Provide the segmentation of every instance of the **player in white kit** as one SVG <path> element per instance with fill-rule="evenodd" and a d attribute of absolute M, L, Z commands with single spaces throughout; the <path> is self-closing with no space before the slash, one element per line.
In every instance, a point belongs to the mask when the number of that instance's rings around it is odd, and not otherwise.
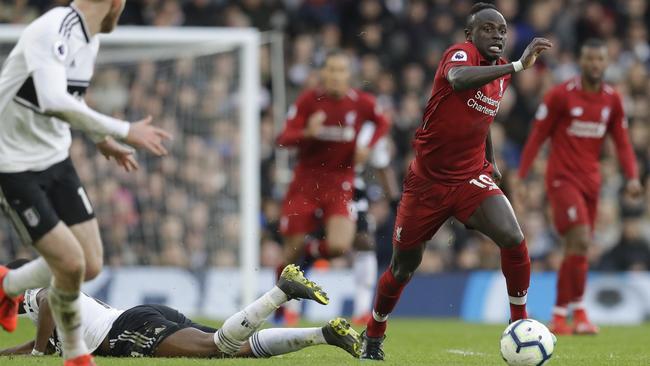
<path fill-rule="evenodd" d="M 69 157 L 71 138 L 70 128 L 82 130 L 90 136 L 104 156 L 113 159 L 128 171 L 138 167 L 131 148 L 118 144 L 117 139 L 137 148 L 143 148 L 157 155 L 163 155 L 167 152 L 160 142 L 171 137 L 165 132 L 150 125 L 150 117 L 133 124 L 98 113 L 87 106 L 82 98 L 92 76 L 99 45 L 98 33 L 107 33 L 114 30 L 126 0 L 74 0 L 70 6 L 53 8 L 27 26 L 2 67 L 0 75 L 0 206 L 10 219 L 24 242 L 34 245 L 41 257 L 14 271 L 0 265 L 0 326 L 11 332 L 16 328 L 16 312 L 21 294 L 27 289 L 51 286 L 48 292 L 50 306 L 63 347 L 65 365 L 94 365 L 80 332 L 80 310 L 79 289 L 83 279 L 92 279 L 101 271 L 103 250 L 93 209 Z"/>
<path fill-rule="evenodd" d="M 360 352 L 360 336 L 343 318 L 333 319 L 321 328 L 276 328 L 259 330 L 265 319 L 281 305 L 290 299 L 309 299 L 326 305 L 329 301 L 325 292 L 317 285 L 304 277 L 298 266 L 289 265 L 284 270 L 276 286 L 243 310 L 227 319 L 220 330 L 195 323 L 176 310 L 162 305 L 142 305 L 126 310 L 119 310 L 82 293 L 80 297 L 83 316 L 81 327 L 84 339 L 90 352 L 96 355 L 114 357 L 247 357 L 264 358 L 297 351 L 306 347 L 324 344 L 339 347 L 358 359 Z M 0 351 L 0 356 L 23 354 L 39 355 L 56 353 L 60 354 L 60 343 L 54 328 L 48 307 L 47 289 L 27 290 L 19 311 L 26 313 L 37 327 L 35 339 L 18 346 Z M 19 260 L 11 263 L 10 267 L 22 264 Z"/>

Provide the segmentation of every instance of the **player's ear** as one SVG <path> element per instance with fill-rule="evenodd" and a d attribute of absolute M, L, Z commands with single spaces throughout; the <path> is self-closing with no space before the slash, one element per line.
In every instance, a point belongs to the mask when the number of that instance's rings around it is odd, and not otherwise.
<path fill-rule="evenodd" d="M 472 40 L 471 37 L 471 29 L 469 28 L 465 28 L 464 31 L 466 38 L 467 41 L 471 41 Z"/>

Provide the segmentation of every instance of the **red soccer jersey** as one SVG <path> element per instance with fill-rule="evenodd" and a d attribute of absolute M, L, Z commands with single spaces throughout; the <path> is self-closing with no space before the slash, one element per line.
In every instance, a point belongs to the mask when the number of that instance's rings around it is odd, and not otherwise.
<path fill-rule="evenodd" d="M 372 95 L 358 90 L 351 89 L 343 98 L 330 97 L 319 90 L 308 90 L 302 93 L 290 110 L 285 128 L 277 140 L 278 145 L 298 147 L 298 163 L 295 169 L 295 178 L 302 178 L 331 179 L 333 175 L 339 178 L 350 178 L 354 176 L 353 161 L 357 136 L 365 121 L 375 122 L 376 128 L 369 146 L 373 146 L 389 129 L 389 123 L 387 119 L 379 110 Z M 319 135 L 311 138 L 304 137 L 304 130 L 311 115 L 320 111 L 325 112 L 326 118 Z"/>
<path fill-rule="evenodd" d="M 556 86 L 547 93 L 535 116 L 534 126 L 522 154 L 519 172 L 521 178 L 525 177 L 539 149 L 547 138 L 552 138 L 546 176 L 547 187 L 559 184 L 559 181 L 568 181 L 576 185 L 582 192 L 591 196 L 597 196 L 600 188 L 601 179 L 600 175 L 599 158 L 603 142 L 607 133 L 612 136 L 616 146 L 619 160 L 626 177 L 630 179 L 639 177 L 634 152 L 627 136 L 627 123 L 619 94 L 611 86 L 603 85 L 600 91 L 595 93 L 583 91 L 580 78 L 576 78 Z"/>
<path fill-rule="evenodd" d="M 435 76 L 432 92 L 424 113 L 423 123 L 416 133 L 413 144 L 416 152 L 416 158 L 412 168 L 416 174 L 430 180 L 447 185 L 458 185 L 467 180 L 483 169 L 486 162 L 485 155 L 485 144 L 490 125 L 496 116 L 501 99 L 511 79 L 511 75 L 506 75 L 479 88 L 455 92 L 447 79 L 448 70 L 458 66 L 482 66 L 492 64 L 485 59 L 470 41 L 453 45 L 444 52 Z M 497 64 L 506 64 L 505 59 L 499 59 Z"/>

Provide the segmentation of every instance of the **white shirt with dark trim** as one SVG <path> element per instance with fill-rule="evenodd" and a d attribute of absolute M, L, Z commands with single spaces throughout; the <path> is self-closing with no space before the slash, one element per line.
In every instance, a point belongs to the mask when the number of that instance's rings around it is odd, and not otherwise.
<path fill-rule="evenodd" d="M 107 336 L 117 318 L 125 311 L 116 309 L 82 292 L 80 295 L 81 303 L 81 313 L 83 338 L 91 354 L 95 351 Z M 26 315 L 32 321 L 34 325 L 38 325 L 39 311 L 39 307 L 37 295 L 43 288 L 36 288 L 38 289 L 26 290 L 23 302 Z M 53 334 L 49 341 L 60 354 L 61 348 L 60 340 Z"/>
<path fill-rule="evenodd" d="M 36 90 L 33 76 L 35 71 L 56 69 L 62 74 L 64 69 L 67 81 L 67 91 L 81 102 L 93 74 L 94 66 L 99 47 L 99 37 L 91 37 L 81 13 L 73 5 L 52 9 L 27 26 L 2 67 L 0 75 L 0 172 L 41 171 L 68 158 L 71 141 L 70 125 L 62 120 L 45 114 L 45 110 L 39 103 L 39 97 L 47 90 Z M 128 131 L 128 123 L 124 132 L 124 125 L 118 126 L 121 130 L 118 135 L 125 135 Z M 77 103 L 70 111 L 78 111 L 81 105 Z M 51 87 L 48 82 L 44 82 L 42 89 Z M 110 121 L 114 127 L 119 123 Z M 105 120 L 111 117 L 99 116 Z M 65 80 L 60 77 L 56 80 Z"/>

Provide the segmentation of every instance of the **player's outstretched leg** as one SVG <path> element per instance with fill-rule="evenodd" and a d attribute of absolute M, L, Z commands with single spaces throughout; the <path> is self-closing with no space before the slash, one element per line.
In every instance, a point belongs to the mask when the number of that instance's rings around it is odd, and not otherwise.
<path fill-rule="evenodd" d="M 527 318 L 526 305 L 527 293 L 530 280 L 530 261 L 525 240 L 510 203 L 504 195 L 493 195 L 486 198 L 468 219 L 466 224 L 484 234 L 494 241 L 501 248 L 501 261 L 502 271 L 505 277 L 510 304 L 511 321 Z"/>
<path fill-rule="evenodd" d="M 353 267 L 355 282 L 355 290 L 354 305 L 352 323 L 356 325 L 365 325 L 370 320 L 373 295 L 377 280 L 377 260 L 372 239 L 367 232 L 357 233 L 354 245 L 355 250 L 353 262 Z"/>
<path fill-rule="evenodd" d="M 254 356 L 260 358 L 264 358 L 288 353 L 297 351 L 306 347 L 323 344 L 327 344 L 341 348 L 357 359 L 360 355 L 361 343 L 359 335 L 344 318 L 337 318 L 329 321 L 326 325 L 321 328 L 277 328 L 265 329 L 255 333 L 249 340 L 249 344 L 242 348 L 243 352 L 242 356 L 247 355 L 247 348 L 250 347 L 250 353 Z"/>
<path fill-rule="evenodd" d="M 421 262 L 424 249 L 424 244 L 408 250 L 401 250 L 396 246 L 393 247 L 393 255 L 390 267 L 382 274 L 377 287 L 375 302 L 373 309 L 372 316 L 367 325 L 367 329 L 362 334 L 362 352 L 361 359 L 380 360 L 384 360 L 383 343 L 389 314 L 392 312 L 398 301 L 404 288 Z"/>
<path fill-rule="evenodd" d="M 329 300 L 326 293 L 315 283 L 306 279 L 298 266 L 289 264 L 283 271 L 276 286 L 261 297 L 249 305 L 243 310 L 235 314 L 226 320 L 222 328 L 214 334 L 214 341 L 221 352 L 227 355 L 236 355 L 243 344 L 263 323 L 273 312 L 290 299 L 311 299 L 322 304 L 328 304 Z"/>

